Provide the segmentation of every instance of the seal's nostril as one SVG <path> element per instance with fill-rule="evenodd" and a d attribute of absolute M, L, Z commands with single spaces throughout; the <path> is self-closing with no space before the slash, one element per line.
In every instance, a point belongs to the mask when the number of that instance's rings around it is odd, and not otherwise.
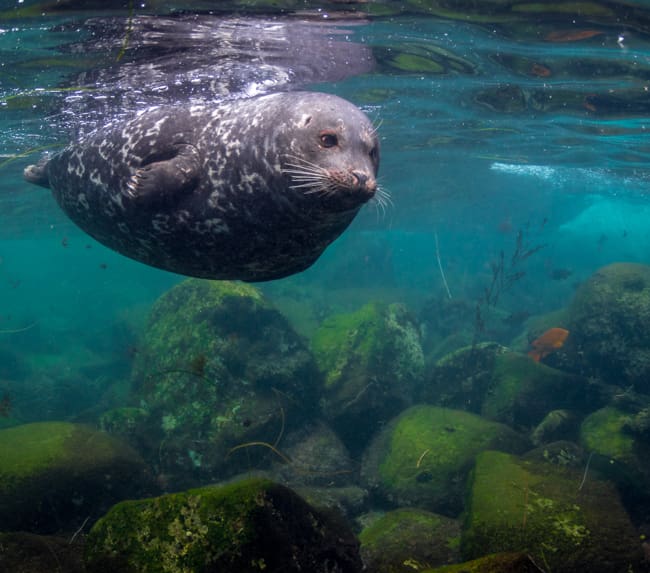
<path fill-rule="evenodd" d="M 368 178 L 368 176 L 364 173 L 358 171 L 354 171 L 355 172 L 352 172 L 353 176 L 356 178 L 358 185 L 363 186 L 367 182 Z"/>

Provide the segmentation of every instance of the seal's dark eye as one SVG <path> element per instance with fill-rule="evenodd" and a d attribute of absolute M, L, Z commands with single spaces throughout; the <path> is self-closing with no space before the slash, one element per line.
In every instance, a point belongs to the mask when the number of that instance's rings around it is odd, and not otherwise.
<path fill-rule="evenodd" d="M 338 145 L 338 138 L 336 134 L 328 133 L 322 133 L 319 137 L 320 143 L 323 147 L 328 148 L 334 147 Z"/>
<path fill-rule="evenodd" d="M 373 147 L 370 151 L 369 156 L 370 154 L 370 157 L 373 162 L 377 162 L 378 158 L 378 151 L 377 147 Z"/>

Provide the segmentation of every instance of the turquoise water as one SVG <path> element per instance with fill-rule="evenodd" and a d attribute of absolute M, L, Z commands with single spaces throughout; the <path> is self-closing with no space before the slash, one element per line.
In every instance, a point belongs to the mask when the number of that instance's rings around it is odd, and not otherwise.
<path fill-rule="evenodd" d="M 531 254 L 516 264 L 517 279 L 502 292 L 497 305 L 498 317 L 514 317 L 508 326 L 489 324 L 479 338 L 507 345 L 528 332 L 525 320 L 568 306 L 577 288 L 603 266 L 619 262 L 650 264 L 647 131 L 650 127 L 650 12 L 644 3 L 593 2 L 544 5 L 519 2 L 445 5 L 434 1 L 334 4 L 300 3 L 296 13 L 251 4 L 195 3 L 133 3 L 93 12 L 76 3 L 5 2 L 0 3 L 0 301 L 0 398 L 6 396 L 11 408 L 4 415 L 20 423 L 50 420 L 96 422 L 98 413 L 129 402 L 128 379 L 153 302 L 185 278 L 152 268 L 112 252 L 73 226 L 46 190 L 24 183 L 21 172 L 45 150 L 53 150 L 115 117 L 126 116 L 150 105 L 299 88 L 335 93 L 359 105 L 378 126 L 381 142 L 380 185 L 391 194 L 391 204 L 385 210 L 371 202 L 313 267 L 296 276 L 258 285 L 306 338 L 329 313 L 354 311 L 367 301 L 404 302 L 423 324 L 431 306 L 443 324 L 447 298 L 470 309 L 464 326 L 474 328 L 473 309 L 489 287 L 500 252 L 510 261 L 519 246 Z"/>

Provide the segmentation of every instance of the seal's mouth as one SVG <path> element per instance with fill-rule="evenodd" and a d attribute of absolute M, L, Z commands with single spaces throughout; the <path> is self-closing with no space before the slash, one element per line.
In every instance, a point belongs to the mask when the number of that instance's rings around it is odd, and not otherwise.
<path fill-rule="evenodd" d="M 301 191 L 303 195 L 317 198 L 332 199 L 355 205 L 363 204 L 373 198 L 378 190 L 377 183 L 374 175 L 361 170 L 328 169 L 298 157 L 290 156 L 290 160 L 282 169 L 282 173 L 289 176 L 291 180 L 290 188 Z"/>

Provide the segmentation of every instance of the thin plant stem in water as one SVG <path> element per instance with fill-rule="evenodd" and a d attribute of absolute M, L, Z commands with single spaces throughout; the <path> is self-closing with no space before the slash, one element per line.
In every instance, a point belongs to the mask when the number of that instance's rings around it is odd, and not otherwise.
<path fill-rule="evenodd" d="M 579 486 L 578 491 L 581 491 L 586 481 L 586 480 L 588 473 L 590 463 L 594 452 L 592 451 L 588 457 L 584 472 L 582 479 L 582 480 Z"/>
<path fill-rule="evenodd" d="M 449 299 L 453 298 L 452 297 L 444 272 L 441 261 L 440 253 L 439 248 L 439 244 L 437 232 L 434 232 L 435 246 L 436 257 L 439 269 L 443 282 L 445 288 Z"/>

